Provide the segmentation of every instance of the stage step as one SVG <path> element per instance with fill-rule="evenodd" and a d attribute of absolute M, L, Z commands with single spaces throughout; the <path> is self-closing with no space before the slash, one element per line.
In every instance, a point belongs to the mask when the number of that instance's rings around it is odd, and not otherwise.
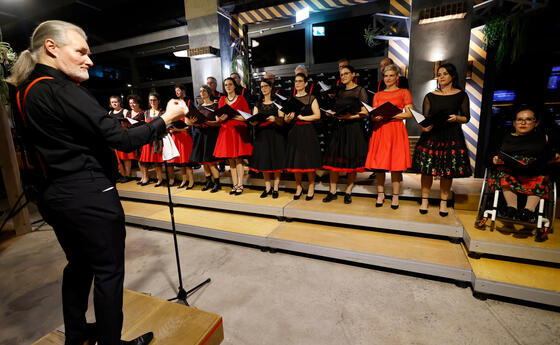
<path fill-rule="evenodd" d="M 560 307 L 560 267 L 556 265 L 550 266 L 501 260 L 483 257 L 479 259 L 468 258 L 473 271 L 473 279 L 472 283 L 475 296 L 480 298 L 484 298 L 488 295 L 502 296 L 527 301 Z"/>
<path fill-rule="evenodd" d="M 123 304 L 124 319 L 123 324 L 122 339 L 128 340 L 133 339 L 149 331 L 154 332 L 154 339 L 149 345 L 174 345 L 178 344 L 191 345 L 218 345 L 223 341 L 224 337 L 222 318 L 218 315 L 180 304 L 174 303 L 125 289 Z M 55 330 L 34 343 L 34 345 L 63 345 L 65 340 L 64 333 L 59 330 Z"/>
<path fill-rule="evenodd" d="M 397 231 L 443 236 L 457 239 L 463 237 L 463 228 L 456 215 L 454 210 L 450 208 L 448 217 L 439 217 L 437 206 L 431 206 L 428 215 L 420 215 L 418 211 L 418 203 L 410 200 L 401 200 L 399 209 L 395 210 L 390 208 L 390 199 L 386 199 L 384 207 L 375 208 L 375 198 L 363 196 L 353 196 L 353 203 L 349 205 L 344 204 L 342 195 L 336 200 L 329 203 L 323 203 L 321 199 L 326 195 L 317 193 L 312 201 L 306 201 L 303 196 L 300 200 L 293 200 L 293 195 L 284 191 L 280 191 L 278 199 L 260 198 L 261 190 L 246 188 L 242 195 L 236 196 L 229 195 L 230 187 L 225 187 L 217 193 L 202 192 L 198 186 L 194 189 L 188 190 L 172 188 L 172 197 L 174 204 L 232 212 L 241 212 L 247 214 L 300 219 L 306 221 L 315 221 L 326 222 L 345 226 L 352 225 L 377 229 L 387 229 Z M 133 182 L 118 185 L 119 195 L 124 198 L 162 202 L 168 202 L 167 187 L 140 186 Z"/>
<path fill-rule="evenodd" d="M 494 231 L 490 231 L 490 222 L 487 222 L 484 230 L 479 230 L 474 227 L 475 220 L 477 216 L 477 212 L 473 211 L 465 211 L 459 210 L 458 213 L 462 221 L 465 230 L 464 239 L 467 248 L 471 256 L 475 256 L 487 254 L 505 256 L 513 258 L 525 259 L 560 264 L 560 219 L 555 219 L 553 223 L 553 227 L 556 231 L 549 235 L 549 239 L 544 242 L 536 242 L 534 239 L 536 227 L 526 228 L 521 225 L 507 225 L 499 221 L 496 222 Z"/>
<path fill-rule="evenodd" d="M 445 239 L 435 239 L 390 233 L 299 222 L 281 222 L 270 218 L 226 213 L 180 206 L 175 208 L 176 229 L 180 232 L 258 245 L 264 248 L 281 249 L 366 264 L 470 282 L 472 278 L 470 267 L 460 244 L 455 244 Z M 129 201 L 122 201 L 127 222 L 156 228 L 171 229 L 169 211 L 166 205 L 158 205 Z"/>

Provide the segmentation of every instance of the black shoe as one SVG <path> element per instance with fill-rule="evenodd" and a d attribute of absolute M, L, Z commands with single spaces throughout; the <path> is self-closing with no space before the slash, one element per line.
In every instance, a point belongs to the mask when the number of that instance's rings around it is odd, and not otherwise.
<path fill-rule="evenodd" d="M 384 203 L 385 198 L 382 199 L 384 200 L 380 203 L 376 201 L 376 202 L 375 206 L 378 207 L 382 207 Z M 382 194 L 383 194 L 383 198 L 385 196 L 384 193 L 380 193 Z M 378 191 L 378 194 L 377 199 L 379 195 L 380 194 Z"/>
<path fill-rule="evenodd" d="M 523 221 L 524 222 L 528 222 L 532 223 L 536 222 L 536 212 L 531 211 L 525 208 L 521 210 L 520 210 L 518 214 L 519 220 Z"/>
<path fill-rule="evenodd" d="M 306 195 L 305 200 L 307 201 L 311 201 L 314 197 L 314 192 L 313 195 L 310 196 Z"/>
<path fill-rule="evenodd" d="M 241 186 L 237 188 L 235 192 L 236 197 L 237 195 L 241 195 L 243 192 L 243 186 Z"/>
<path fill-rule="evenodd" d="M 345 193 L 344 198 L 344 202 L 345 204 L 349 204 L 352 203 L 352 198 L 351 194 Z"/>
<path fill-rule="evenodd" d="M 271 191 L 268 191 L 264 190 L 260 196 L 260 198 L 266 198 L 270 193 L 271 195 Z"/>
<path fill-rule="evenodd" d="M 326 203 L 329 202 L 330 202 L 337 199 L 337 197 L 336 193 L 331 193 L 329 191 L 325 198 L 322 199 L 322 201 Z"/>
<path fill-rule="evenodd" d="M 221 191 L 221 185 L 219 179 L 218 179 L 214 181 L 214 185 L 211 191 L 209 192 L 211 193 L 215 193 L 219 191 L 220 189 Z"/>
<path fill-rule="evenodd" d="M 517 218 L 518 210 L 514 207 L 508 206 L 502 215 L 504 218 L 515 219 Z"/>
<path fill-rule="evenodd" d="M 211 176 L 207 176 L 206 179 L 206 183 L 204 187 L 200 190 L 205 191 L 213 188 L 214 184 L 214 183 Z"/>
<path fill-rule="evenodd" d="M 141 182 L 140 184 L 141 186 L 145 186 L 149 184 L 149 180 L 148 182 Z"/>
<path fill-rule="evenodd" d="M 234 195 L 236 194 L 237 186 L 233 186 L 231 192 L 230 190 L 229 195 Z"/>
<path fill-rule="evenodd" d="M 143 182 L 139 181 L 135 184 L 140 185 L 142 185 Z"/>
<path fill-rule="evenodd" d="M 129 181 L 126 177 L 122 176 L 120 177 L 115 181 L 118 183 L 125 183 Z"/>
<path fill-rule="evenodd" d="M 149 332 L 135 339 L 128 341 L 121 340 L 121 345 L 148 345 L 153 339 L 153 333 Z"/>
<path fill-rule="evenodd" d="M 163 183 L 163 181 L 161 181 L 157 182 L 154 186 L 154 187 L 158 187 L 162 185 Z"/>
<path fill-rule="evenodd" d="M 368 177 L 368 179 L 375 179 L 376 177 L 376 173 L 375 172 L 371 173 Z"/>
<path fill-rule="evenodd" d="M 424 215 L 428 213 L 428 209 L 423 209 L 419 208 L 419 213 Z M 428 200 L 428 198 L 426 198 L 422 197 L 422 201 L 424 200 Z"/>
<path fill-rule="evenodd" d="M 399 208 L 399 204 L 395 205 L 391 204 L 391 208 L 394 210 L 395 210 Z M 399 196 L 399 194 L 393 194 L 393 196 Z"/>
<path fill-rule="evenodd" d="M 303 193 L 303 189 L 302 192 L 298 195 L 294 194 L 293 199 L 294 200 L 299 200 Z"/>
<path fill-rule="evenodd" d="M 187 190 L 189 190 L 194 188 L 194 182 L 193 184 L 189 186 L 188 184 L 185 188 Z"/>
<path fill-rule="evenodd" d="M 441 211 L 441 201 L 445 201 L 447 204 L 447 200 L 440 200 L 440 209 L 439 214 L 441 217 L 445 217 L 448 216 L 448 212 L 445 212 Z"/>
<path fill-rule="evenodd" d="M 279 195 L 278 191 L 273 191 L 272 193 L 272 197 L 273 199 L 277 199 L 279 196 Z"/>

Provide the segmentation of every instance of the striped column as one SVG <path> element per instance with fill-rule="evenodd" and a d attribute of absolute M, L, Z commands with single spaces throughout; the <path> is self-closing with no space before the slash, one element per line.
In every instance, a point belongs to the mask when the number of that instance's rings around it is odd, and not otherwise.
<path fill-rule="evenodd" d="M 404 73 L 406 68 L 409 64 L 409 54 L 410 46 L 409 39 L 401 39 L 399 40 L 389 40 L 389 46 L 388 57 L 392 59 L 396 65 L 398 65 Z M 411 3 L 412 0 L 390 0 L 390 9 L 389 14 L 410 17 Z"/>
<path fill-rule="evenodd" d="M 485 37 L 482 32 L 483 26 L 471 29 L 469 52 L 468 60 L 473 62 L 472 74 L 472 78 L 467 80 L 465 88 L 470 100 L 470 110 L 471 120 L 462 126 L 465 137 L 469 155 L 471 166 L 474 170 L 476 160 L 478 136 L 480 124 L 481 109 L 486 59 Z"/>

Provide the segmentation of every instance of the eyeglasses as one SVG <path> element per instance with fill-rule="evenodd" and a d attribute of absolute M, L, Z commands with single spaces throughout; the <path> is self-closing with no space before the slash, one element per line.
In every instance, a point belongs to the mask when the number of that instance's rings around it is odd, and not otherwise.
<path fill-rule="evenodd" d="M 351 74 L 350 72 L 343 72 L 345 73 L 340 73 L 340 76 L 343 77 L 344 77 Z"/>
<path fill-rule="evenodd" d="M 516 119 L 515 122 L 520 123 L 531 123 L 536 121 L 536 119 L 534 118 L 529 118 L 525 119 L 521 118 L 523 119 Z"/>

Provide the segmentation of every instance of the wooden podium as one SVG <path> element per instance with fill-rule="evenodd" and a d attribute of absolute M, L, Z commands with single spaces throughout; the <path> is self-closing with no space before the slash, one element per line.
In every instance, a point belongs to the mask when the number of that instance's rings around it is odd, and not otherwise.
<path fill-rule="evenodd" d="M 154 339 L 149 345 L 173 345 L 177 344 L 192 345 L 216 345 L 221 343 L 224 338 L 222 318 L 218 315 L 146 295 L 125 289 L 123 306 L 124 318 L 122 334 L 122 339 L 131 340 L 149 331 L 154 332 Z M 63 331 L 55 330 L 34 343 L 34 345 L 63 345 L 65 339 Z"/>

